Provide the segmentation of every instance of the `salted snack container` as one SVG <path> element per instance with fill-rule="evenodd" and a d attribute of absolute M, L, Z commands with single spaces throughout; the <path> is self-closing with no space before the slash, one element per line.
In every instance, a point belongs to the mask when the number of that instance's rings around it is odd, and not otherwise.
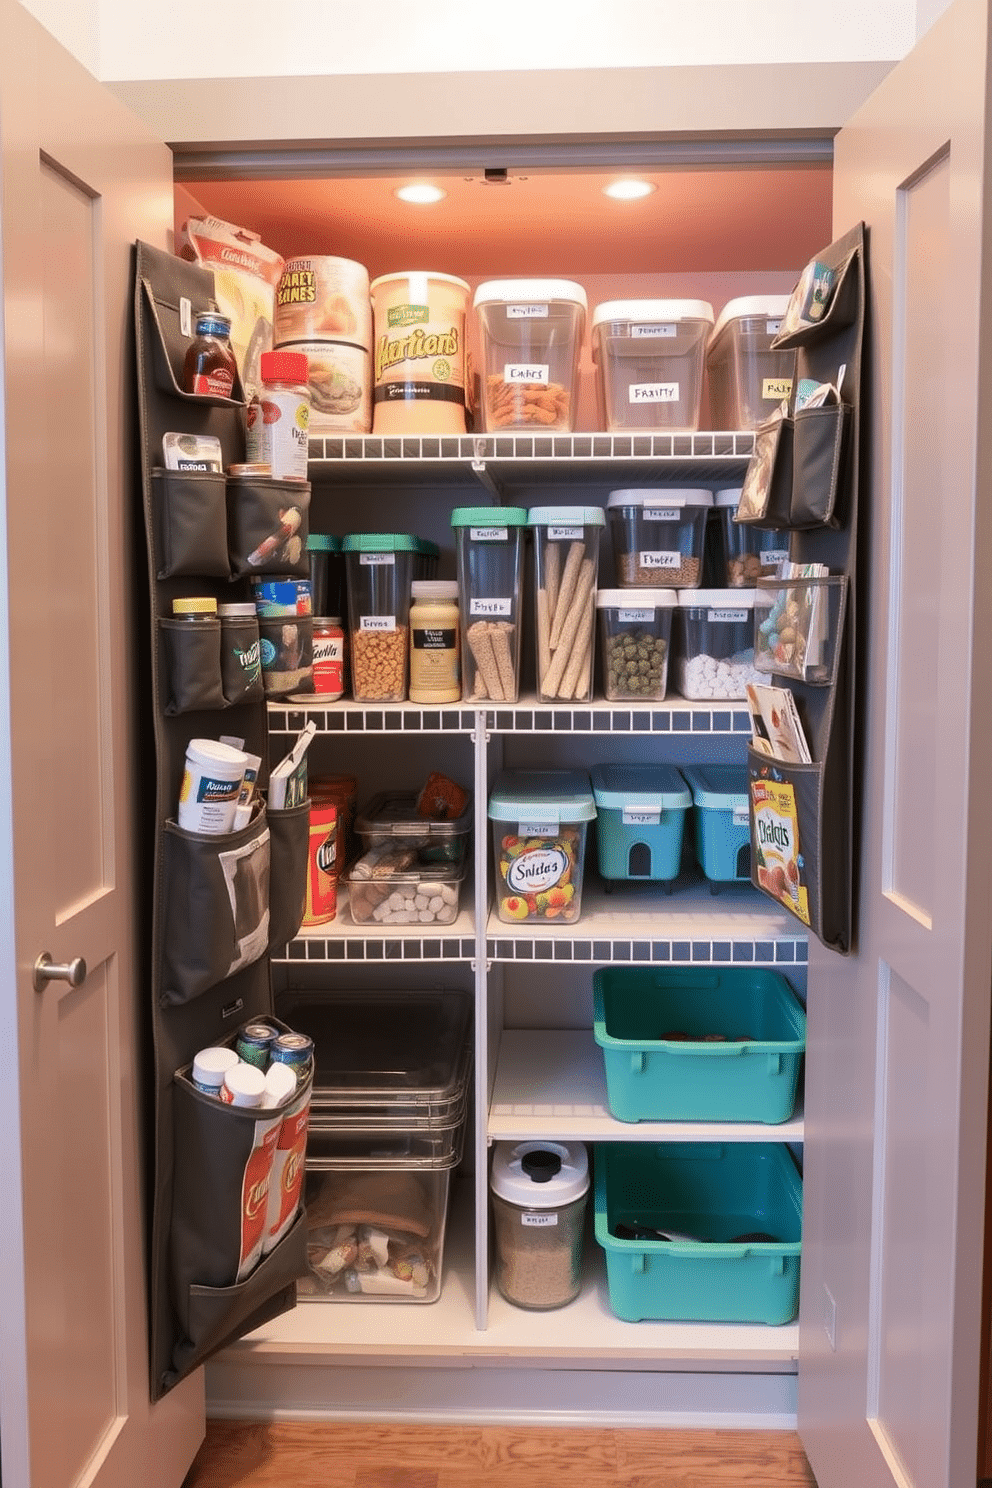
<path fill-rule="evenodd" d="M 607 431 L 692 432 L 699 428 L 707 338 L 713 324 L 713 308 L 706 301 L 674 300 L 606 301 L 595 307 L 592 318 L 592 352 L 598 375 L 598 390 L 603 421 Z"/>
<path fill-rule="evenodd" d="M 574 922 L 580 915 L 587 825 L 597 814 L 588 774 L 574 770 L 512 770 L 499 773 L 489 795 L 488 814 L 493 826 L 494 888 L 498 918 L 504 923 L 557 921 Z"/>
<path fill-rule="evenodd" d="M 683 698 L 691 700 L 745 698 L 747 683 L 763 680 L 754 665 L 755 653 L 754 613 L 757 593 L 752 589 L 700 589 L 679 593 L 678 632 L 675 646 L 677 687 Z"/>
<path fill-rule="evenodd" d="M 606 519 L 602 507 L 563 506 L 530 508 L 527 520 L 535 535 L 535 620 L 538 694 L 543 702 L 591 698 L 594 651 L 595 600 L 598 572 L 600 535 Z"/>
<path fill-rule="evenodd" d="M 677 602 L 674 589 L 599 589 L 596 597 L 599 625 L 601 667 L 604 694 L 608 701 L 660 701 L 666 696 L 672 614 Z"/>
<path fill-rule="evenodd" d="M 549 1310 L 569 1304 L 580 1292 L 585 1215 L 590 1185 L 588 1156 L 584 1144 L 547 1141 L 496 1142 L 490 1176 L 494 1230 L 494 1278 L 499 1292 L 512 1304 L 530 1310 Z"/>
<path fill-rule="evenodd" d="M 509 279 L 484 282 L 476 289 L 473 302 L 478 319 L 482 367 L 481 416 L 486 432 L 518 430 L 534 434 L 574 430 L 579 357 L 585 329 L 587 300 L 583 287 L 573 281 L 553 279 Z"/>
<path fill-rule="evenodd" d="M 408 634 L 411 585 L 418 548 L 416 538 L 407 534 L 358 533 L 345 535 L 343 541 L 346 569 L 353 699 L 360 702 L 402 701 L 406 698 L 408 681 Z"/>
<path fill-rule="evenodd" d="M 748 296 L 732 300 L 723 308 L 709 337 L 706 354 L 711 421 L 715 429 L 738 430 L 753 429 L 774 411 L 779 404 L 791 394 L 796 356 L 795 350 L 774 350 L 772 342 L 779 333 L 789 299 L 788 295 L 776 296 Z"/>
<path fill-rule="evenodd" d="M 789 535 L 787 531 L 760 528 L 734 520 L 741 494 L 741 487 L 719 489 L 714 494 L 715 519 L 714 528 L 717 540 L 717 568 L 718 582 L 732 588 L 754 588 L 760 579 L 775 576 L 781 563 L 789 559 Z"/>
<path fill-rule="evenodd" d="M 609 880 L 671 881 L 679 875 L 686 817 L 693 800 L 682 774 L 673 766 L 662 764 L 607 764 L 594 766 L 590 774 L 597 815 L 597 852 L 600 875 Z"/>
<path fill-rule="evenodd" d="M 713 505 L 713 491 L 703 488 L 637 488 L 613 491 L 607 503 L 612 540 L 617 584 L 622 588 L 664 588 L 681 589 L 698 587 L 702 581 L 707 519 Z"/>
<path fill-rule="evenodd" d="M 523 568 L 528 511 L 520 507 L 458 507 L 452 512 L 451 523 L 455 539 L 462 635 L 462 695 L 465 700 L 489 699 L 498 702 L 514 702 L 518 700 L 521 651 Z"/>

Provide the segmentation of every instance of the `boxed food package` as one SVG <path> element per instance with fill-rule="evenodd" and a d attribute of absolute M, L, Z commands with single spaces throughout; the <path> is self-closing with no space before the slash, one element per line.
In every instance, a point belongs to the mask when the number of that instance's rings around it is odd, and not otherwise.
<path fill-rule="evenodd" d="M 583 287 L 573 281 L 552 279 L 514 279 L 484 282 L 476 289 L 473 304 L 478 316 L 483 369 L 481 407 L 484 429 L 489 432 L 518 430 L 531 433 L 570 432 L 574 427 L 579 356 L 585 327 L 587 300 Z"/>
<path fill-rule="evenodd" d="M 283 257 L 262 244 L 259 234 L 211 216 L 189 218 L 182 229 L 178 255 L 211 270 L 214 278 L 214 293 L 217 307 L 232 320 L 230 336 L 246 401 L 261 393 L 260 359 L 263 352 L 272 349 L 276 290 L 283 268 Z"/>
<path fill-rule="evenodd" d="M 575 770 L 509 770 L 498 775 L 490 794 L 488 814 L 492 823 L 497 915 L 502 922 L 573 922 L 580 917 L 587 823 L 595 818 L 596 810 L 588 774 Z"/>

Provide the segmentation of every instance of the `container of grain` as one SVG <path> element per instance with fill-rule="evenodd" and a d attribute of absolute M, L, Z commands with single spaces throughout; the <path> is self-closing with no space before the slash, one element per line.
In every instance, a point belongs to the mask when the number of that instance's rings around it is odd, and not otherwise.
<path fill-rule="evenodd" d="M 495 1282 L 501 1294 L 512 1304 L 530 1310 L 548 1310 L 566 1305 L 579 1295 L 584 1223 L 590 1181 L 587 1152 L 584 1144 L 547 1141 L 497 1142 L 494 1151 L 490 1182 L 494 1223 Z"/>
<path fill-rule="evenodd" d="M 372 316 L 368 270 L 363 265 L 348 259 L 323 254 L 287 259 L 275 294 L 274 346 L 307 354 L 309 368 L 310 432 L 315 435 L 346 432 L 367 433 L 371 427 L 371 368 Z"/>

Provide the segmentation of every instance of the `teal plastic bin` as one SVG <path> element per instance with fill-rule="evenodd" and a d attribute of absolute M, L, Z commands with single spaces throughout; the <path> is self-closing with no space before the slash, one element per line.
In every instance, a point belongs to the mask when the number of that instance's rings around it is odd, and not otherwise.
<path fill-rule="evenodd" d="M 619 1318 L 633 1322 L 649 1320 L 786 1324 L 798 1313 L 802 1215 L 802 1179 L 788 1148 L 782 1144 L 746 1143 L 596 1144 L 594 1158 L 595 1236 L 605 1253 L 611 1309 Z M 657 1229 L 675 1235 L 669 1241 L 653 1234 Z"/>
<path fill-rule="evenodd" d="M 751 857 L 748 777 L 746 764 L 715 764 L 682 767 L 681 773 L 692 793 L 694 812 L 694 843 L 696 858 L 714 893 L 722 882 L 750 882 Z"/>
<path fill-rule="evenodd" d="M 609 966 L 598 969 L 593 976 L 593 1033 L 604 1054 L 608 1106 L 618 1120 L 715 1120 L 782 1123 L 793 1113 L 801 1057 L 806 1047 L 806 1013 L 785 978 L 773 971 L 751 968 Z"/>
<path fill-rule="evenodd" d="M 672 765 L 609 764 L 595 766 L 590 773 L 597 815 L 597 852 L 600 875 L 609 880 L 638 880 L 671 881 L 679 875 L 686 813 L 691 805 L 691 794 L 680 772 Z"/>

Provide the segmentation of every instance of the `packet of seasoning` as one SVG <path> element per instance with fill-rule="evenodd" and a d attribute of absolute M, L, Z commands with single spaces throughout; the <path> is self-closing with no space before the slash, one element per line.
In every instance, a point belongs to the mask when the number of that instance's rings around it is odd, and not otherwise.
<path fill-rule="evenodd" d="M 183 432 L 166 432 L 163 437 L 163 456 L 166 469 L 177 470 L 219 472 L 224 468 L 220 440 L 214 436 L 199 436 Z"/>

